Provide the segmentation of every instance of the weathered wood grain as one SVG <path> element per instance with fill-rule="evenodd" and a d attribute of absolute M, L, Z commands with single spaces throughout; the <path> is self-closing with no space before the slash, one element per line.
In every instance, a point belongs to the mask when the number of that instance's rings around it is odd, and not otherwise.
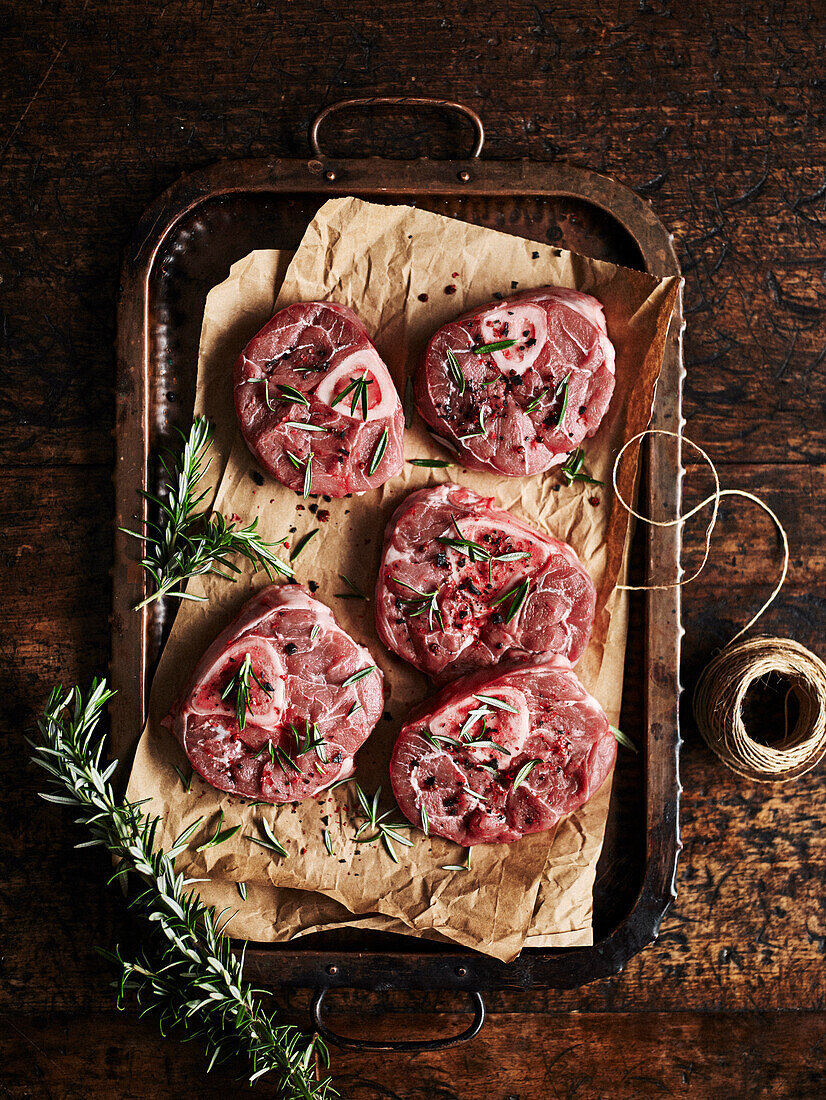
<path fill-rule="evenodd" d="M 178 0 L 159 7 L 66 0 L 61 5 L 9 3 L 0 12 L 0 49 L 7 61 L 0 89 L 0 471 L 0 654 L 0 774 L 1 1097 L 219 1096 L 246 1090 L 230 1071 L 205 1079 L 200 1050 L 157 1038 L 153 1023 L 113 1013 L 109 969 L 92 948 L 132 934 L 100 853 L 74 851 L 75 831 L 65 816 L 39 802 L 23 739 L 54 680 L 81 681 L 106 669 L 114 310 L 120 254 L 143 207 L 181 173 L 223 156 L 304 155 L 306 124 L 320 105 L 352 94 L 419 93 L 462 99 L 483 113 L 490 157 L 568 158 L 617 176 L 649 197 L 675 235 L 686 278 L 687 434 L 712 452 L 724 483 L 764 495 L 790 531 L 793 564 L 783 594 L 763 622 L 767 631 L 796 637 L 824 656 L 826 476 L 826 147 L 823 122 L 824 8 L 814 0 L 674 4 L 652 0 L 562 6 L 507 0 L 498 7 L 428 0 L 385 2 L 230 0 L 223 4 Z M 492 994 L 492 1017 L 479 1039 L 460 1051 L 409 1058 L 333 1056 L 349 1100 L 551 1096 L 821 1096 L 826 920 L 823 909 L 822 769 L 791 787 L 767 788 L 732 777 L 700 741 L 685 705 L 680 893 L 658 941 L 616 978 L 573 992 Z M 753 506 L 726 503 L 714 538 L 711 566 L 685 593 L 685 685 L 767 596 L 780 558 L 769 520 Z M 452 155 L 469 140 L 463 125 L 433 116 L 410 120 L 377 111 L 366 119 L 344 115 L 321 139 L 343 155 Z M 378 1034 L 447 1030 L 460 1022 L 451 996 L 340 994 L 331 1003 L 335 1025 Z M 687 530 L 686 567 L 698 561 L 704 521 L 698 516 Z M 697 501 L 709 479 L 691 465 L 686 498 Z M 306 1010 L 306 996 L 281 998 L 298 1017 Z"/>
<path fill-rule="evenodd" d="M 372 1058 L 342 1052 L 333 1056 L 342 1100 L 516 1100 L 523 1097 L 562 1098 L 610 1097 L 614 1100 L 638 1100 L 640 1096 L 770 1098 L 820 1099 L 824 1085 L 822 1054 L 826 1020 L 822 1013 L 598 1013 L 585 1016 L 534 1013 L 492 1016 L 479 1039 L 450 1053 Z M 108 1100 L 114 1093 L 130 1100 L 171 1100 L 195 1095 L 200 1100 L 221 1100 L 228 1095 L 275 1096 L 265 1079 L 250 1090 L 238 1079 L 236 1066 L 220 1067 L 204 1080 L 201 1053 L 195 1046 L 155 1038 L 150 1023 L 109 1013 L 78 1019 L 57 1014 L 49 1018 L 20 1016 L 4 1020 L 2 1095 L 10 1100 Z M 405 1033 L 417 1037 L 458 1030 L 464 1022 L 461 1016 L 416 1016 L 404 1020 Z M 367 1017 L 372 1036 L 386 1040 L 399 1034 L 399 1021 Z M 365 1028 L 365 1018 L 335 1015 L 335 1023 L 342 1028 Z"/>

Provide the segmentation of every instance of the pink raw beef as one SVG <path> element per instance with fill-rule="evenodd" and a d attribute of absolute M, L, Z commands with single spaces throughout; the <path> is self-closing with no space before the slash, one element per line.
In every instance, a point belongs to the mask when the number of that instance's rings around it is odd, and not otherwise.
<path fill-rule="evenodd" d="M 510 843 L 527 834 L 551 829 L 561 818 L 582 806 L 604 783 L 616 758 L 616 741 L 601 706 L 583 688 L 565 657 L 557 656 L 534 664 L 501 666 L 493 676 L 486 670 L 456 681 L 422 704 L 401 730 L 390 762 L 393 792 L 402 811 L 413 824 L 467 847 L 479 843 Z"/>
<path fill-rule="evenodd" d="M 243 437 L 258 462 L 279 481 L 295 491 L 340 497 L 376 488 L 402 469 L 404 417 L 401 402 L 388 370 L 357 316 L 347 307 L 330 302 L 297 303 L 279 311 L 248 344 L 234 366 L 234 386 L 236 410 Z"/>
<path fill-rule="evenodd" d="M 164 721 L 179 739 L 193 767 L 212 786 L 244 797 L 279 803 L 304 800 L 354 772 L 354 754 L 368 737 L 383 710 L 383 677 L 369 654 L 338 626 L 329 608 L 314 598 L 299 584 L 266 587 L 245 604 L 237 618 L 215 640 L 198 663 L 188 688 Z M 230 687 L 247 655 L 251 664 L 249 703 L 242 727 L 238 720 L 237 685 Z"/>
<path fill-rule="evenodd" d="M 431 340 L 415 382 L 416 406 L 427 424 L 459 454 L 465 467 L 512 476 L 536 475 L 564 461 L 565 456 L 596 432 L 607 410 L 614 388 L 615 350 L 608 336 L 602 305 L 590 295 L 563 288 L 549 288 L 524 292 L 511 298 L 481 306 L 440 329 Z"/>
<path fill-rule="evenodd" d="M 387 525 L 375 596 L 376 630 L 388 648 L 440 682 L 507 660 L 528 660 L 559 652 L 575 663 L 585 648 L 593 625 L 596 595 L 592 580 L 570 545 L 537 531 L 471 490 L 451 484 L 415 491 L 404 500 Z"/>

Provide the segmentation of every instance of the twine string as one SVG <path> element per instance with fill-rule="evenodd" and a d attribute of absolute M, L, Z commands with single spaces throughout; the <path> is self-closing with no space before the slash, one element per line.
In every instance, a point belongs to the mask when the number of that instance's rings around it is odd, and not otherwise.
<path fill-rule="evenodd" d="M 780 577 L 769 597 L 745 625 L 730 640 L 702 672 L 693 695 L 693 713 L 703 739 L 728 767 L 743 776 L 763 782 L 792 780 L 815 766 L 826 754 L 826 666 L 816 655 L 794 640 L 761 636 L 732 645 L 758 621 L 779 595 L 788 572 L 790 554 L 787 534 L 778 516 L 762 499 L 745 490 L 721 488 L 715 464 L 703 449 L 685 436 L 663 429 L 647 429 L 628 439 L 615 458 L 612 475 L 613 488 L 621 505 L 630 514 L 647 525 L 666 528 L 681 525 L 711 504 L 712 512 L 705 532 L 703 558 L 693 575 L 670 582 L 636 586 L 618 585 L 624 591 L 648 591 L 669 589 L 691 583 L 702 573 L 710 557 L 711 538 L 719 516 L 720 500 L 724 497 L 738 497 L 756 504 L 773 520 L 782 540 L 783 562 Z M 654 520 L 635 510 L 621 495 L 617 481 L 618 468 L 626 449 L 650 434 L 670 437 L 690 446 L 705 460 L 714 478 L 715 492 L 673 520 Z M 784 701 L 785 723 L 784 735 L 771 745 L 752 739 L 743 722 L 743 707 L 747 693 L 755 682 L 773 673 L 790 684 Z M 800 713 L 793 729 L 789 730 L 788 702 L 792 694 L 797 698 Z"/>

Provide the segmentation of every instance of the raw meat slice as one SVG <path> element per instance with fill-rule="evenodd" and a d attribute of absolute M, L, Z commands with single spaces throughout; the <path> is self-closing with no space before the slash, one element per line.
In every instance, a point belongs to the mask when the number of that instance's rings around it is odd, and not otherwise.
<path fill-rule="evenodd" d="M 244 440 L 259 463 L 278 480 L 295 491 L 340 497 L 378 487 L 402 469 L 404 414 L 392 378 L 358 318 L 349 308 L 330 302 L 297 303 L 279 311 L 248 344 L 234 366 L 234 387 L 236 410 Z"/>
<path fill-rule="evenodd" d="M 472 491 L 451 484 L 415 491 L 404 500 L 387 525 L 375 596 L 376 630 L 387 647 L 440 682 L 507 660 L 522 660 L 557 652 L 576 662 L 586 646 L 594 620 L 596 593 L 591 579 L 570 545 L 537 531 Z"/>
<path fill-rule="evenodd" d="M 535 475 L 556 465 L 597 430 L 607 410 L 614 388 L 615 350 L 608 336 L 602 305 L 592 296 L 564 288 L 549 288 L 524 292 L 507 300 L 481 306 L 435 332 L 414 383 L 418 411 L 436 434 L 458 453 L 467 467 L 513 476 Z"/>
<path fill-rule="evenodd" d="M 398 805 L 411 823 L 465 846 L 481 843 L 511 843 L 526 834 L 548 830 L 562 818 L 584 804 L 602 785 L 614 764 L 617 743 L 599 703 L 585 691 L 565 657 L 556 656 L 528 665 L 508 664 L 494 672 L 482 671 L 449 684 L 436 697 L 425 701 L 400 731 L 391 760 L 391 782 Z"/>
<path fill-rule="evenodd" d="M 278 803 L 303 800 L 354 772 L 354 754 L 370 734 L 383 710 L 383 676 L 368 653 L 338 626 L 330 610 L 297 584 L 267 586 L 247 602 L 235 620 L 217 637 L 198 663 L 189 686 L 164 722 L 180 740 L 194 769 L 212 786 L 245 797 Z M 239 692 L 249 691 L 247 706 L 239 704 Z"/>

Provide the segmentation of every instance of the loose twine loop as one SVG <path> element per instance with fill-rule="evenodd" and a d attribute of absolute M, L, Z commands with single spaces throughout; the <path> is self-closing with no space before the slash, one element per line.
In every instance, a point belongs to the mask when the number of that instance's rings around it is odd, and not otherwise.
<path fill-rule="evenodd" d="M 670 527 L 679 526 L 710 504 L 714 507 L 706 529 L 703 562 L 691 576 L 671 583 L 638 586 L 618 585 L 626 591 L 664 590 L 688 584 L 699 576 L 709 560 L 711 536 L 716 525 L 721 497 L 740 497 L 755 503 L 771 517 L 781 536 L 784 556 L 780 579 L 764 604 L 742 629 L 737 632 L 702 672 L 693 696 L 693 713 L 703 739 L 725 764 L 740 775 L 762 782 L 793 780 L 811 769 L 826 755 L 826 663 L 795 640 L 762 636 L 732 644 L 753 626 L 775 600 L 785 580 L 789 562 L 788 536 L 779 518 L 765 502 L 745 490 L 721 489 L 717 470 L 707 452 L 685 436 L 663 429 L 647 429 L 628 440 L 615 458 L 612 477 L 614 491 L 621 505 L 635 518 L 651 526 Z M 691 446 L 707 463 L 715 480 L 715 492 L 676 519 L 664 521 L 650 519 L 633 509 L 621 495 L 617 482 L 617 472 L 624 453 L 632 445 L 650 434 L 671 437 Z M 750 737 L 743 720 L 744 697 L 755 682 L 774 673 L 789 684 L 785 704 L 786 726 L 780 739 L 769 745 Z M 793 729 L 789 730 L 788 705 L 792 693 L 799 703 L 799 713 Z"/>

